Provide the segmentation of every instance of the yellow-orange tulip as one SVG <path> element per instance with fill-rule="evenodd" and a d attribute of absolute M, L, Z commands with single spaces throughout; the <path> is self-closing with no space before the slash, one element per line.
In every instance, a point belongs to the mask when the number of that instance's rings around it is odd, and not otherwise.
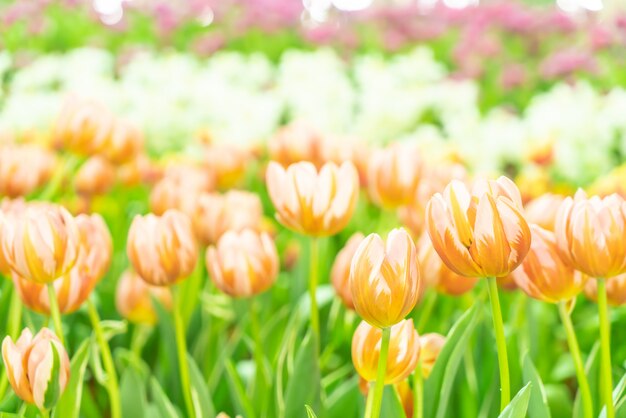
<path fill-rule="evenodd" d="M 274 242 L 267 233 L 259 233 L 248 229 L 240 232 L 230 231 L 226 232 L 219 240 L 216 247 L 209 247 L 206 254 L 206 261 L 207 267 L 216 286 L 222 291 L 234 297 L 250 297 L 267 290 L 275 282 L 279 269 L 279 263 L 278 254 Z"/>
<path fill-rule="evenodd" d="M 113 126 L 105 146 L 98 150 L 100 155 L 115 164 L 121 164 L 133 160 L 142 150 L 144 141 L 142 133 L 138 128 L 126 121 L 117 118 Z"/>
<path fill-rule="evenodd" d="M 523 262 L 512 274 L 516 284 L 531 297 L 547 302 L 556 303 L 563 301 L 568 301 L 575 297 L 583 290 L 587 277 L 580 272 L 575 270 L 561 259 L 554 234 L 547 230 L 533 224 L 531 228 L 532 239 L 531 248 Z"/>
<path fill-rule="evenodd" d="M 626 203 L 623 198 L 616 194 L 603 198 L 595 196 L 588 199 L 583 191 L 579 189 L 574 199 L 570 197 L 566 198 L 559 209 L 555 228 L 556 240 L 562 257 L 575 268 L 594 278 L 609 278 L 626 272 L 626 207 Z"/>
<path fill-rule="evenodd" d="M 65 208 L 57 205 L 38 203 L 28 205 L 24 211 L 4 217 L 3 229 L 6 235 L 2 241 L 4 254 L 12 270 L 23 278 L 44 284 L 52 282 L 68 272 L 74 265 L 78 256 L 80 238 L 78 228 L 74 219 Z"/>
<path fill-rule="evenodd" d="M 443 195 L 438 193 L 431 198 L 427 207 L 427 230 L 435 249 L 446 265 L 458 274 L 468 277 L 502 277 L 507 275 L 522 262 L 530 247 L 531 236 L 529 227 L 522 214 L 522 206 L 519 192 L 514 183 L 505 177 L 501 177 L 497 180 L 479 181 L 474 184 L 471 193 L 463 183 L 453 180 L 445 189 Z"/>
<path fill-rule="evenodd" d="M 420 336 L 420 360 L 422 375 L 426 380 L 429 377 L 433 367 L 444 345 L 446 340 L 443 335 L 436 333 L 428 333 Z"/>
<path fill-rule="evenodd" d="M 547 193 L 529 202 L 525 207 L 524 213 L 528 223 L 536 224 L 543 228 L 554 232 L 556 217 L 561 204 L 565 198 L 563 196 Z"/>
<path fill-rule="evenodd" d="M 410 236 L 403 228 L 392 230 L 388 235 L 386 244 L 378 234 L 370 234 L 359 245 L 352 260 L 350 275 L 350 287 L 355 310 L 363 319 L 372 325 L 381 328 L 389 327 L 401 321 L 413 309 L 420 295 L 420 274 L 416 248 Z"/>
<path fill-rule="evenodd" d="M 176 165 L 168 168 L 165 173 L 164 177 L 157 182 L 151 192 L 150 197 L 150 208 L 156 215 L 161 215 L 170 209 L 176 209 L 181 211 L 191 217 L 194 212 L 198 198 L 201 193 L 211 191 L 214 186 L 214 179 L 212 173 L 204 169 L 197 167 L 180 165 Z"/>
<path fill-rule="evenodd" d="M 96 155 L 88 159 L 79 169 L 75 175 L 74 183 L 77 192 L 84 195 L 98 195 L 107 193 L 111 188 L 115 181 L 115 170 L 112 164 L 103 157 Z"/>
<path fill-rule="evenodd" d="M 182 212 L 172 209 L 167 211 L 161 216 L 150 214 L 144 216 L 136 215 L 129 230 L 127 244 L 127 254 L 135 270 L 147 283 L 157 286 L 164 286 L 171 285 L 191 274 L 195 267 L 198 255 L 198 250 L 189 218 Z"/>
<path fill-rule="evenodd" d="M 377 203 L 385 207 L 394 208 L 410 204 L 413 198 L 422 175 L 421 157 L 416 146 L 406 143 L 394 143 L 386 148 L 373 151 L 369 159 L 367 181 L 370 197 Z"/>
<path fill-rule="evenodd" d="M 6 224 L 7 222 L 11 222 L 8 218 L 16 215 L 25 210 L 27 203 L 23 198 L 12 199 L 4 198 L 0 204 L 0 242 L 6 239 L 8 234 L 5 232 Z M 9 262 L 6 256 L 5 257 L 4 245 L 0 245 L 0 273 L 7 278 L 11 276 L 11 270 Z"/>
<path fill-rule="evenodd" d="M 339 166 L 331 162 L 324 164 L 319 172 L 311 162 L 301 162 L 290 165 L 286 170 L 279 164 L 271 161 L 267 169 L 267 185 L 270 197 L 277 211 L 277 219 L 286 227 L 300 233 L 315 236 L 326 236 L 335 234 L 344 228 L 348 223 L 355 209 L 359 191 L 359 182 L 357 170 L 351 162 L 345 162 Z"/>
<path fill-rule="evenodd" d="M 339 252 L 336 257 L 331 270 L 331 278 L 332 284 L 337 294 L 348 309 L 354 309 L 354 307 L 350 285 L 350 270 L 353 257 L 356 252 L 358 247 L 365 237 L 362 233 L 358 232 L 351 236 L 344 247 Z"/>
<path fill-rule="evenodd" d="M 131 322 L 139 324 L 147 324 L 151 325 L 157 323 L 157 314 L 153 305 L 152 298 L 158 300 L 166 309 L 170 309 L 172 304 L 172 299 L 171 290 L 167 287 L 152 286 L 144 281 L 133 270 L 128 270 L 123 273 L 118 282 L 116 292 L 116 307 L 119 313 L 125 318 Z"/>
<path fill-rule="evenodd" d="M 286 167 L 297 162 L 307 161 L 313 164 L 317 167 L 321 167 L 325 161 L 322 155 L 322 148 L 324 140 L 323 136 L 312 127 L 302 122 L 293 122 L 279 130 L 270 140 L 268 144 L 269 154 L 271 159 Z"/>
<path fill-rule="evenodd" d="M 26 196 L 48 182 L 51 178 L 56 165 L 56 159 L 53 153 L 43 148 L 33 145 L 10 145 L 0 147 L 0 195 L 4 195 L 12 198 L 22 196 Z"/>
<path fill-rule="evenodd" d="M 9 335 L 5 337 L 2 344 L 2 355 L 5 365 L 8 379 L 15 393 L 24 401 L 35 405 L 41 409 L 49 409 L 55 405 L 58 399 L 64 391 L 69 379 L 70 369 L 69 359 L 65 349 L 56 335 L 47 328 L 43 328 L 34 337 L 29 329 L 25 327 L 15 344 Z M 49 382 L 52 377 L 55 352 L 59 363 L 58 382 L 58 393 L 47 389 L 51 387 Z"/>
<path fill-rule="evenodd" d="M 391 331 L 384 384 L 395 384 L 407 378 L 416 368 L 420 353 L 420 339 L 411 319 L 402 321 L 391 327 Z M 352 360 L 356 370 L 362 378 L 369 382 L 375 381 L 380 354 L 382 335 L 381 329 L 362 321 L 355 331 L 352 341 Z"/>
<path fill-rule="evenodd" d="M 341 136 L 330 135 L 325 137 L 322 143 L 322 149 L 321 153 L 323 161 L 331 161 L 340 164 L 347 161 L 351 161 L 358 170 L 361 187 L 367 184 L 367 174 L 369 157 L 370 151 L 364 141 L 357 137 Z"/>
<path fill-rule="evenodd" d="M 621 306 L 626 304 L 626 274 L 620 274 L 622 275 L 615 276 L 606 282 L 607 303 L 612 306 Z M 596 279 L 590 278 L 586 283 L 584 289 L 585 296 L 589 299 L 595 302 L 597 301 L 597 283 Z"/>
<path fill-rule="evenodd" d="M 218 187 L 223 189 L 232 187 L 242 179 L 251 160 L 252 156 L 250 152 L 244 149 L 231 144 L 213 144 L 204 148 L 203 164 L 214 172 Z"/>

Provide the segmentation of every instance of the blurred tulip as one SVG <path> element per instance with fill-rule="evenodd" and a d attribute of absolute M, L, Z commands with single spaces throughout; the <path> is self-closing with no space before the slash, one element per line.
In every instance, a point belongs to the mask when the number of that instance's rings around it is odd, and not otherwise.
<path fill-rule="evenodd" d="M 191 217 L 196 207 L 196 203 L 201 193 L 207 192 L 212 190 L 214 186 L 214 179 L 211 173 L 205 169 L 197 167 L 181 165 L 175 165 L 167 168 L 163 178 L 156 183 L 150 194 L 150 208 L 155 214 L 160 215 L 171 209 L 176 209 L 181 211 Z"/>
<path fill-rule="evenodd" d="M 403 229 L 394 229 L 388 235 L 386 244 L 378 234 L 370 234 L 359 245 L 353 257 L 350 272 L 350 287 L 355 310 L 363 319 L 372 325 L 381 328 L 389 327 L 401 321 L 413 309 L 420 295 L 420 274 L 416 248 L 409 234 Z"/>
<path fill-rule="evenodd" d="M 622 275 L 615 276 L 606 282 L 606 286 L 607 300 L 609 305 L 617 307 L 626 304 L 626 274 L 620 274 Z M 592 301 L 597 302 L 597 283 L 596 279 L 591 278 L 585 283 L 584 290 L 585 296 Z"/>
<path fill-rule="evenodd" d="M 4 254 L 12 270 L 21 277 L 42 284 L 50 283 L 68 272 L 74 265 L 78 256 L 80 239 L 79 231 L 74 218 L 69 213 L 66 209 L 60 206 L 46 203 L 30 203 L 25 210 L 12 216 L 5 216 L 3 222 L 3 229 L 6 235 L 2 241 Z"/>
<path fill-rule="evenodd" d="M 427 230 L 435 249 L 446 265 L 455 272 L 466 277 L 502 277 L 507 275 L 521 263 L 530 247 L 531 234 L 527 223 L 522 214 L 522 206 L 519 191 L 513 182 L 504 176 L 496 180 L 476 182 L 470 193 L 465 185 L 457 180 L 453 181 L 445 188 L 443 196 L 438 193 L 429 200 L 427 208 Z"/>
<path fill-rule="evenodd" d="M 508 292 L 512 292 L 516 290 L 518 286 L 513 277 L 512 271 L 511 273 L 506 276 L 500 277 L 497 278 L 497 284 L 499 288 L 500 289 Z"/>
<path fill-rule="evenodd" d="M 4 195 L 12 198 L 21 196 L 25 196 L 31 193 L 41 186 L 47 183 L 51 178 L 56 165 L 56 159 L 53 153 L 43 148 L 33 145 L 10 145 L 0 147 L 0 195 Z"/>
<path fill-rule="evenodd" d="M 350 269 L 353 257 L 362 241 L 365 237 L 362 233 L 358 232 L 351 236 L 344 247 L 340 250 L 335 258 L 331 271 L 331 281 L 336 293 L 348 309 L 354 309 L 354 307 L 350 285 Z"/>
<path fill-rule="evenodd" d="M 214 172 L 218 187 L 222 189 L 226 189 L 234 186 L 242 179 L 252 159 L 251 153 L 237 146 L 229 144 L 214 144 L 209 146 L 205 147 L 203 154 L 203 163 L 206 167 Z"/>
<path fill-rule="evenodd" d="M 114 164 L 121 164 L 133 160 L 141 151 L 143 147 L 143 136 L 140 130 L 128 122 L 120 119 L 116 119 L 105 147 L 99 150 L 99 154 Z"/>
<path fill-rule="evenodd" d="M 326 136 L 322 142 L 322 149 L 321 153 L 324 161 L 330 161 L 339 165 L 347 161 L 352 162 L 357 169 L 359 176 L 361 186 L 367 185 L 367 173 L 369 156 L 370 152 L 366 144 L 361 138 L 342 136 Z"/>
<path fill-rule="evenodd" d="M 553 188 L 551 181 L 551 175 L 547 168 L 539 166 L 524 166 L 515 178 L 515 182 L 519 189 L 523 204 L 524 204 L 543 195 Z"/>
<path fill-rule="evenodd" d="M 445 343 L 446 339 L 443 335 L 435 333 L 428 333 L 419 337 L 420 345 L 420 360 L 422 375 L 424 379 L 428 379 L 428 378 Z"/>
<path fill-rule="evenodd" d="M 232 190 L 221 195 L 217 193 L 203 193 L 198 197 L 192 219 L 196 235 L 204 245 L 215 244 L 226 231 L 240 231 L 246 229 L 260 229 L 263 213 L 262 202 L 257 194 L 245 191 Z"/>
<path fill-rule="evenodd" d="M 172 303 L 172 297 L 170 287 L 165 287 L 153 286 L 145 282 L 141 277 L 131 270 L 128 270 L 123 273 L 118 282 L 116 292 L 116 307 L 121 316 L 134 323 L 152 325 L 156 323 L 158 318 L 157 314 L 153 305 L 152 298 L 156 299 L 167 309 L 171 309 Z"/>
<path fill-rule="evenodd" d="M 531 201 L 525 205 L 525 217 L 528 223 L 538 224 L 542 228 L 554 232 L 556 217 L 561 204 L 565 198 L 563 196 L 547 193 Z"/>
<path fill-rule="evenodd" d="M 422 175 L 421 157 L 417 147 L 412 144 L 404 143 L 394 143 L 386 148 L 372 151 L 368 165 L 368 174 L 367 179 L 369 194 L 373 201 L 387 208 L 394 208 L 410 204 L 413 198 Z"/>
<path fill-rule="evenodd" d="M 23 198 L 12 199 L 4 198 L 0 204 L 0 242 L 8 237 L 6 233 L 5 234 L 6 223 L 11 221 L 9 218 L 16 215 L 25 210 L 27 203 Z M 11 274 L 11 270 L 9 262 L 6 256 L 5 257 L 4 245 L 0 245 L 0 273 L 7 278 L 9 278 Z"/>
<path fill-rule="evenodd" d="M 312 163 L 314 166 L 319 168 L 324 164 L 324 160 L 321 154 L 324 139 L 322 135 L 310 126 L 302 122 L 293 122 L 279 130 L 274 136 L 270 138 L 268 145 L 270 159 L 286 167 L 295 163 L 305 161 Z"/>
<path fill-rule="evenodd" d="M 413 321 L 411 319 L 402 321 L 391 327 L 391 332 L 384 384 L 395 384 L 407 378 L 414 370 L 417 365 L 420 353 L 420 339 L 418 333 L 414 328 Z M 352 358 L 355 368 L 361 377 L 370 382 L 376 379 L 379 356 L 381 347 L 382 333 L 381 329 L 362 321 L 355 331 L 352 341 Z"/>
<path fill-rule="evenodd" d="M 24 401 L 35 405 L 42 410 L 48 410 L 54 406 L 64 391 L 69 379 L 70 369 L 69 359 L 65 349 L 55 334 L 47 328 L 42 328 L 34 337 L 29 329 L 25 327 L 15 344 L 9 336 L 4 338 L 2 346 L 2 355 L 5 365 L 8 379 L 15 393 Z M 55 363 L 59 371 L 54 376 Z M 51 378 L 57 378 L 58 382 L 51 382 Z"/>
<path fill-rule="evenodd" d="M 84 195 L 101 195 L 107 193 L 111 188 L 115 181 L 115 169 L 108 160 L 100 156 L 93 156 L 88 159 L 79 169 L 75 174 L 74 183 L 77 192 Z"/>
<path fill-rule="evenodd" d="M 150 214 L 144 216 L 136 215 L 129 229 L 127 244 L 127 253 L 132 265 L 142 279 L 148 283 L 157 286 L 166 286 L 171 285 L 189 276 L 195 268 L 198 255 L 198 250 L 189 218 L 182 212 L 172 209 L 167 211 L 161 216 Z"/>
<path fill-rule="evenodd" d="M 352 163 L 346 162 L 339 167 L 332 162 L 324 164 L 318 173 L 313 164 L 306 162 L 294 163 L 285 170 L 280 164 L 271 161 L 267 170 L 267 186 L 270 197 L 277 211 L 277 219 L 288 228 L 307 235 L 318 236 L 334 235 L 347 225 L 355 209 L 358 197 L 359 188 L 357 171 Z"/>
<path fill-rule="evenodd" d="M 626 272 L 626 216 L 626 203 L 623 198 L 615 194 L 602 198 L 595 196 L 588 198 L 583 191 L 579 190 L 576 194 L 574 200 L 570 197 L 566 198 L 561 205 L 558 213 L 555 228 L 556 240 L 562 257 L 575 268 L 594 278 L 609 278 Z"/>
<path fill-rule="evenodd" d="M 256 295 L 265 291 L 273 284 L 277 277 L 279 270 L 279 263 L 278 254 L 274 242 L 267 233 L 258 233 L 252 230 L 247 229 L 240 232 L 228 231 L 220 238 L 216 246 L 208 247 L 206 255 L 206 265 L 216 286 L 222 291 L 234 297 L 248 297 Z"/>

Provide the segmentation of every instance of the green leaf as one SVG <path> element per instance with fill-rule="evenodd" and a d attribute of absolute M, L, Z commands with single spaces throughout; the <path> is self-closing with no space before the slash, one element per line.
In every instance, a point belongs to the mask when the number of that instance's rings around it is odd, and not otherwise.
<path fill-rule="evenodd" d="M 188 353 L 187 360 L 189 368 L 192 399 L 198 418 L 213 418 L 216 414 L 215 408 L 212 402 L 211 394 L 201 372 L 200 371 L 192 357 Z"/>
<path fill-rule="evenodd" d="M 482 312 L 479 304 L 476 304 L 464 313 L 454 325 L 446 337 L 446 341 L 438 357 L 431 373 L 425 384 L 424 402 L 424 416 L 441 418 L 446 416 L 446 412 L 450 399 L 452 389 L 459 366 L 468 347 L 470 338 L 478 322 Z"/>
<path fill-rule="evenodd" d="M 135 367 L 127 367 L 122 374 L 120 382 L 120 388 L 122 415 L 124 417 L 142 418 L 146 417 L 146 411 L 148 406 L 145 382 L 140 373 Z"/>
<path fill-rule="evenodd" d="M 502 412 L 499 416 L 499 418 L 525 418 L 528 407 L 529 402 L 531 393 L 532 383 L 529 383 L 521 389 Z"/>
<path fill-rule="evenodd" d="M 54 411 L 54 416 L 61 418 L 78 418 L 79 414 L 84 383 L 84 378 L 91 345 L 89 339 L 83 342 L 74 355 L 70 363 L 70 376 L 69 381 Z"/>
<path fill-rule="evenodd" d="M 61 391 L 59 378 L 60 376 L 60 357 L 57 349 L 54 343 L 50 341 L 50 346 L 52 350 L 52 367 L 50 375 L 44 396 L 44 403 L 43 405 L 45 409 L 49 409 L 53 407 L 56 403 L 60 396 Z"/>
<path fill-rule="evenodd" d="M 296 356 L 293 372 L 288 381 L 285 394 L 285 417 L 295 417 L 301 414 L 302 405 L 308 404 L 313 406 L 316 410 L 320 411 L 321 407 L 320 392 L 320 379 L 319 362 L 316 354 L 315 341 L 310 332 L 304 339 Z"/>
<path fill-rule="evenodd" d="M 622 418 L 626 417 L 626 396 L 623 396 L 626 389 L 626 374 L 620 380 L 617 385 L 614 389 L 612 393 L 613 404 L 615 405 L 615 416 L 618 418 Z M 603 406 L 600 414 L 598 418 L 606 418 L 606 407 Z"/>
<path fill-rule="evenodd" d="M 523 364 L 522 368 L 524 382 L 532 382 L 528 416 L 532 418 L 551 418 L 551 415 L 543 382 L 535 367 L 528 353 L 523 356 Z"/>
<path fill-rule="evenodd" d="M 179 418 L 179 415 L 176 409 L 171 402 L 167 397 L 157 380 L 153 376 L 150 379 L 150 387 L 151 397 L 156 408 L 159 412 L 159 415 L 164 418 Z"/>
<path fill-rule="evenodd" d="M 236 407 L 237 412 L 242 414 L 247 417 L 252 418 L 256 417 L 255 411 L 250 401 L 245 392 L 244 386 L 231 360 L 226 358 L 225 369 L 231 391 L 230 391 L 232 399 Z"/>
<path fill-rule="evenodd" d="M 594 408 L 594 416 L 598 416 L 599 412 L 600 399 L 599 394 L 599 367 L 600 359 L 599 352 L 600 348 L 598 342 L 595 343 L 590 352 L 585 365 L 585 372 L 587 376 L 592 396 Z M 583 418 L 582 401 L 580 395 L 580 391 L 576 395 L 574 406 L 574 411 L 573 418 Z"/>
<path fill-rule="evenodd" d="M 317 417 L 313 410 L 309 405 L 305 405 L 305 408 L 307 413 L 307 417 L 310 418 L 317 418 Z"/>
<path fill-rule="evenodd" d="M 381 408 L 380 417 L 406 418 L 405 412 L 402 403 L 394 385 L 386 385 L 384 388 L 382 403 Z"/>
<path fill-rule="evenodd" d="M 327 403 L 327 418 L 341 418 L 361 416 L 364 409 L 364 397 L 360 391 L 358 385 L 358 377 L 356 376 L 353 378 L 343 382 L 328 396 Z"/>

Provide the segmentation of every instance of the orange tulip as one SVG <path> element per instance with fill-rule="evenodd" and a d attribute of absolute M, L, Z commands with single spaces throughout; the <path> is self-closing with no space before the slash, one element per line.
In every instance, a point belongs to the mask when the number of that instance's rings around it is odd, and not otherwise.
<path fill-rule="evenodd" d="M 521 263 L 530 247 L 531 234 L 527 223 L 523 216 L 520 194 L 514 183 L 505 177 L 501 177 L 496 181 L 477 181 L 470 193 L 464 183 L 454 180 L 445 189 L 443 195 L 438 193 L 431 198 L 427 207 L 427 229 L 434 247 L 444 263 L 454 272 L 467 277 L 502 277 L 507 275 Z"/>
<path fill-rule="evenodd" d="M 51 152 L 38 146 L 32 145 L 11 145 L 0 147 L 0 195 L 4 195 L 12 198 L 21 196 L 25 196 L 31 193 L 48 182 L 52 176 L 56 165 L 56 156 Z"/>
<path fill-rule="evenodd" d="M 538 224 L 542 228 L 550 231 L 554 231 L 556 218 L 560 206 L 565 198 L 563 196 L 547 193 L 529 202 L 525 207 L 524 213 L 528 223 Z"/>
<path fill-rule="evenodd" d="M 615 276 L 606 282 L 606 287 L 607 301 L 609 305 L 617 307 L 626 304 L 626 274 L 620 274 L 622 275 Z M 597 302 L 597 283 L 596 279 L 591 278 L 585 283 L 584 290 L 585 296 L 590 300 Z"/>
<path fill-rule="evenodd" d="M 143 135 L 140 130 L 128 122 L 117 118 L 113 126 L 105 146 L 99 150 L 99 154 L 115 164 L 122 164 L 133 160 L 136 156 L 140 154 L 143 148 Z"/>
<path fill-rule="evenodd" d="M 324 160 L 321 154 L 324 139 L 323 136 L 312 127 L 302 122 L 293 122 L 279 130 L 270 140 L 268 144 L 270 159 L 277 162 L 285 167 L 298 162 L 307 161 L 318 167 L 323 166 Z"/>
<path fill-rule="evenodd" d="M 154 325 L 157 321 L 157 314 L 153 305 L 152 298 L 158 300 L 166 309 L 170 309 L 172 304 L 172 299 L 171 290 L 167 287 L 163 287 L 153 286 L 145 282 L 141 277 L 131 270 L 128 270 L 123 273 L 118 282 L 116 292 L 116 307 L 121 316 L 122 316 L 132 323 Z"/>
<path fill-rule="evenodd" d="M 353 258 L 350 273 L 350 288 L 355 309 L 360 316 L 369 323 L 380 328 L 385 328 L 400 322 L 413 309 L 420 295 L 420 280 L 419 267 L 416 249 L 410 235 L 402 228 L 393 230 L 389 233 L 386 244 L 378 234 L 370 234 L 359 245 Z"/>
<path fill-rule="evenodd" d="M 150 214 L 144 216 L 136 215 L 130 227 L 127 243 L 127 253 L 132 265 L 137 272 L 147 283 L 157 286 L 166 286 L 171 285 L 189 276 L 195 268 L 198 254 L 198 250 L 189 218 L 180 211 L 172 209 L 167 211 L 161 216 Z"/>
<path fill-rule="evenodd" d="M 6 239 L 8 234 L 5 233 L 6 223 L 11 221 L 7 218 L 9 218 L 24 211 L 27 205 L 23 198 L 12 199 L 4 198 L 0 204 L 0 242 Z M 0 273 L 7 278 L 11 275 L 11 268 L 4 250 L 4 244 L 0 246 Z"/>
<path fill-rule="evenodd" d="M 49 409 L 54 406 L 61 395 L 64 391 L 69 379 L 70 369 L 69 359 L 65 349 L 56 335 L 47 328 L 43 328 L 34 337 L 29 329 L 25 327 L 15 344 L 9 335 L 5 337 L 2 344 L 2 355 L 5 365 L 8 379 L 15 393 L 24 401 L 35 405 L 41 409 Z M 50 384 L 56 355 L 59 364 L 58 379 L 57 385 L 58 391 L 48 390 L 54 386 Z"/>
<path fill-rule="evenodd" d="M 206 254 L 206 265 L 216 286 L 222 291 L 234 297 L 250 297 L 267 290 L 275 282 L 279 269 L 279 263 L 278 254 L 274 242 L 267 233 L 259 233 L 248 229 L 240 232 L 230 231 L 226 232 L 219 240 L 216 247 L 209 247 Z"/>
<path fill-rule="evenodd" d="M 194 212 L 198 198 L 201 193 L 211 191 L 214 186 L 214 179 L 212 173 L 204 169 L 197 167 L 181 165 L 169 166 L 166 171 L 164 177 L 157 182 L 151 192 L 150 197 L 150 208 L 156 215 L 161 215 L 170 209 L 176 209 L 181 211 L 191 217 Z"/>
<path fill-rule="evenodd" d="M 100 156 L 93 156 L 88 159 L 79 169 L 75 175 L 74 183 L 77 192 L 84 195 L 99 195 L 107 193 L 111 188 L 115 181 L 115 169 L 108 160 Z"/>
<path fill-rule="evenodd" d="M 375 202 L 385 207 L 394 208 L 410 204 L 413 198 L 422 175 L 421 157 L 416 146 L 406 143 L 394 143 L 386 148 L 373 151 L 368 164 L 368 188 L 370 196 Z"/>
<path fill-rule="evenodd" d="M 325 136 L 321 144 L 321 154 L 323 161 L 331 161 L 337 164 L 341 164 L 347 161 L 352 162 L 358 170 L 361 187 L 367 184 L 367 175 L 369 156 L 370 152 L 366 144 L 359 137 L 339 136 Z"/>
<path fill-rule="evenodd" d="M 423 379 L 428 378 L 441 351 L 444 345 L 446 340 L 443 335 L 435 333 L 428 333 L 420 336 L 420 361 Z"/>
<path fill-rule="evenodd" d="M 331 278 L 332 284 L 337 294 L 348 309 L 354 309 L 354 305 L 350 285 L 350 269 L 353 257 L 357 250 L 360 244 L 365 238 L 363 234 L 358 232 L 351 236 L 347 243 L 339 252 L 336 257 L 331 270 Z"/>
<path fill-rule="evenodd" d="M 60 206 L 51 204 L 38 203 L 28 205 L 24 211 L 4 217 L 3 229 L 6 235 L 2 241 L 4 254 L 12 270 L 21 277 L 43 284 L 50 283 L 68 272 L 74 265 L 77 259 L 80 239 L 79 232 L 75 220 L 66 209 Z"/>
<path fill-rule="evenodd" d="M 355 209 L 358 197 L 359 187 L 358 173 L 352 162 L 345 162 L 339 167 L 331 162 L 325 164 L 318 172 L 313 164 L 309 162 L 301 162 L 290 165 L 286 170 L 279 164 L 272 161 L 269 165 L 266 173 L 269 195 L 277 211 L 277 219 L 286 227 L 300 233 L 315 236 L 326 236 L 335 234 L 344 228 L 348 223 Z"/>
<path fill-rule="evenodd" d="M 626 203 L 623 198 L 616 194 L 604 198 L 594 197 L 588 198 L 583 191 L 579 189 L 574 199 L 569 197 L 565 199 L 559 210 L 555 228 L 556 240 L 562 257 L 575 268 L 594 278 L 609 278 L 626 272 L 626 207 Z"/>
<path fill-rule="evenodd" d="M 420 341 L 419 336 L 413 325 L 413 320 L 403 320 L 392 327 L 384 382 L 386 384 L 395 384 L 407 378 L 416 368 L 420 353 Z M 382 336 L 382 330 L 363 321 L 362 321 L 355 331 L 352 341 L 352 358 L 355 368 L 361 377 L 367 381 L 375 381 L 380 353 Z"/>
<path fill-rule="evenodd" d="M 214 144 L 204 148 L 203 164 L 214 172 L 218 187 L 224 189 L 232 187 L 240 181 L 244 175 L 248 166 L 252 159 L 251 152 L 230 144 Z"/>

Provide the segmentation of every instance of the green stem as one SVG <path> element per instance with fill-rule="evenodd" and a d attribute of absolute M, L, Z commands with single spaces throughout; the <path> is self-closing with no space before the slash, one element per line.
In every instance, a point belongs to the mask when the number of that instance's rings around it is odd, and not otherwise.
<path fill-rule="evenodd" d="M 137 357 L 141 358 L 143 348 L 147 340 L 150 336 L 151 326 L 143 324 L 136 324 L 132 335 L 130 349 Z"/>
<path fill-rule="evenodd" d="M 6 367 L 2 369 L 2 372 L 0 376 L 0 400 L 1 402 L 4 398 L 9 384 L 8 377 L 6 371 Z"/>
<path fill-rule="evenodd" d="M 593 406 L 590 388 L 585 372 L 584 366 L 579 346 L 576 335 L 566 303 L 567 302 L 559 302 L 558 307 L 560 316 L 566 332 L 569 347 L 574 363 L 581 395 L 584 414 L 584 418 L 593 418 Z"/>
<path fill-rule="evenodd" d="M 108 393 L 111 406 L 111 418 L 121 418 L 121 409 L 120 394 L 117 374 L 108 342 L 105 337 L 101 325 L 101 321 L 97 310 L 92 300 L 88 298 L 87 303 L 88 312 L 91 323 L 95 333 L 96 339 L 100 349 L 104 367 L 107 375 L 106 382 L 106 388 Z"/>
<path fill-rule="evenodd" d="M 319 239 L 314 237 L 310 239 L 310 255 L 309 288 L 309 292 L 311 307 L 311 325 L 314 337 L 315 337 L 316 351 L 319 358 L 320 335 L 319 315 L 316 294 L 318 279 Z"/>
<path fill-rule="evenodd" d="M 177 350 L 178 354 L 179 369 L 182 388 L 185 403 L 188 415 L 191 418 L 195 418 L 195 411 L 191 395 L 191 390 L 188 365 L 187 360 L 187 352 L 185 331 L 182 318 L 181 311 L 180 289 L 178 288 L 175 293 L 173 311 Z"/>
<path fill-rule="evenodd" d="M 42 418 L 49 418 L 50 414 L 48 410 L 43 408 L 39 410 L 41 417 Z"/>
<path fill-rule="evenodd" d="M 22 310 L 22 302 L 18 291 L 14 286 L 11 295 L 10 305 L 9 307 L 8 334 L 14 342 L 18 338 L 21 330 Z"/>
<path fill-rule="evenodd" d="M 365 418 L 379 418 L 380 411 L 385 383 L 384 384 L 387 365 L 387 360 L 391 331 L 391 327 L 382 328 L 382 338 L 375 385 L 372 392 L 371 388 L 368 397 Z"/>
<path fill-rule="evenodd" d="M 491 304 L 494 328 L 496 341 L 500 375 L 501 393 L 501 412 L 510 403 L 510 390 L 509 371 L 506 341 L 498 291 L 497 279 L 494 277 L 487 278 L 489 294 Z"/>
<path fill-rule="evenodd" d="M 49 302 L 50 307 L 50 311 L 53 321 L 55 330 L 58 338 L 63 346 L 65 346 L 63 331 L 60 312 L 57 300 L 56 293 L 54 288 L 53 283 L 48 283 L 47 286 Z"/>
<path fill-rule="evenodd" d="M 422 375 L 421 362 L 418 362 L 417 367 L 413 374 L 413 391 L 414 401 L 413 418 L 423 418 L 423 379 Z"/>
<path fill-rule="evenodd" d="M 437 291 L 431 291 L 427 296 L 425 301 L 420 310 L 419 315 L 419 321 L 417 324 L 417 329 L 419 332 L 423 332 L 425 327 L 426 326 L 434 308 L 437 297 Z"/>
<path fill-rule="evenodd" d="M 604 278 L 597 278 L 597 300 L 599 313 L 601 360 L 600 366 L 601 372 L 601 388 L 602 398 L 606 407 L 606 418 L 614 418 L 615 415 L 612 394 L 613 387 L 612 382 L 612 375 L 610 347 L 610 324 L 608 318 L 608 309 L 606 289 L 606 283 Z"/>
<path fill-rule="evenodd" d="M 48 183 L 46 187 L 37 197 L 37 200 L 52 201 L 53 199 L 61 188 L 63 181 L 67 175 L 72 175 L 81 160 L 75 155 L 70 155 L 65 158 L 66 159 L 61 161 L 60 167 L 56 170 L 54 175 Z"/>

